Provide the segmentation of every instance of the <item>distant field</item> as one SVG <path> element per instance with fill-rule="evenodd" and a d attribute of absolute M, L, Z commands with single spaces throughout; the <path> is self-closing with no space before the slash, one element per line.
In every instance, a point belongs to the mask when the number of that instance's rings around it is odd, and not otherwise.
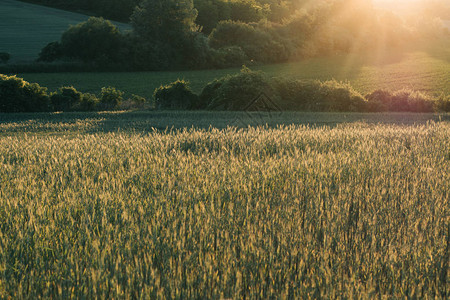
<path fill-rule="evenodd" d="M 314 79 L 325 80 L 334 79 L 342 81 L 349 81 L 360 93 L 367 93 L 377 89 L 396 90 L 406 88 L 418 90 L 433 94 L 450 94 L 450 39 L 417 46 L 412 49 L 399 49 L 395 51 L 386 51 L 368 56 L 356 55 L 345 55 L 323 58 L 318 58 L 290 63 L 260 66 L 255 66 L 250 68 L 264 71 L 271 76 L 286 76 L 301 79 Z M 162 84 L 166 84 L 179 78 L 189 80 L 193 89 L 198 93 L 209 82 L 215 78 L 234 73 L 239 72 L 239 68 L 232 69 L 174 72 L 149 72 L 107 73 L 32 73 L 18 74 L 31 82 L 36 82 L 53 90 L 61 86 L 72 85 L 83 92 L 97 92 L 104 86 L 114 86 L 128 93 L 133 93 L 149 98 L 153 93 L 154 89 Z"/>
<path fill-rule="evenodd" d="M 0 52 L 7 52 L 11 54 L 11 62 L 15 62 L 32 61 L 36 59 L 41 49 L 50 42 L 59 40 L 61 35 L 68 27 L 87 20 L 89 16 L 22 2 L 11 0 L 0 0 Z M 129 29 L 129 25 L 113 22 L 123 30 Z"/>

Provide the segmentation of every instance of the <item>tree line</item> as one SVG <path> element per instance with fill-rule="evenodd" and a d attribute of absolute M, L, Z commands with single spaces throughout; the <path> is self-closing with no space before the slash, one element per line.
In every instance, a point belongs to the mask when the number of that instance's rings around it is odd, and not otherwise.
<path fill-rule="evenodd" d="M 277 63 L 301 58 L 357 51 L 370 51 L 382 47 L 396 47 L 418 39 L 426 39 L 447 34 L 437 19 L 421 17 L 410 22 L 390 12 L 381 11 L 373 7 L 370 0 L 324 0 L 320 1 L 268 0 L 142 0 L 132 11 L 130 20 L 133 30 L 127 33 L 122 33 L 106 19 L 94 17 L 83 23 L 71 27 L 62 35 L 61 40 L 47 45 L 40 54 L 40 61 L 52 61 L 60 59 L 68 59 L 104 65 L 115 65 L 119 68 L 138 70 L 156 70 L 206 68 L 220 68 L 253 63 Z"/>
<path fill-rule="evenodd" d="M 113 87 L 103 87 L 100 93 L 96 95 L 77 91 L 74 87 L 61 87 L 56 91 L 49 93 L 45 87 L 41 87 L 36 83 L 29 83 L 15 76 L 8 76 L 0 74 L 0 112 L 98 111 L 140 109 L 151 108 L 165 110 L 210 110 L 247 111 L 254 110 L 258 111 L 261 107 L 253 107 L 255 100 L 263 95 L 268 99 L 262 100 L 273 104 L 276 109 L 284 111 L 361 112 L 450 112 L 450 95 L 442 95 L 436 98 L 417 91 L 405 89 L 393 92 L 384 90 L 376 90 L 366 95 L 362 95 L 348 84 L 332 80 L 323 82 L 319 81 L 304 81 L 278 77 L 270 77 L 263 73 L 252 71 L 244 66 L 240 73 L 215 79 L 204 86 L 200 94 L 195 93 L 189 88 L 189 83 L 183 80 L 179 80 L 155 89 L 152 100 L 135 95 L 125 98 L 124 93 Z"/>

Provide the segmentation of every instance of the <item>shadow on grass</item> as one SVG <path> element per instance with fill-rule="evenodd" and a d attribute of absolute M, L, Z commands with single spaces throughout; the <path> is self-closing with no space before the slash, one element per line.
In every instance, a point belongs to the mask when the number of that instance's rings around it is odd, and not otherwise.
<path fill-rule="evenodd" d="M 160 131 L 182 129 L 186 128 L 205 129 L 213 128 L 222 129 L 229 127 L 245 128 L 249 126 L 262 126 L 274 127 L 282 125 L 291 125 L 326 126 L 333 127 L 339 124 L 348 123 L 415 125 L 425 124 L 430 121 L 439 122 L 450 122 L 450 114 L 382 113 L 325 113 L 303 112 L 283 112 L 266 118 L 257 112 L 222 112 L 200 111 L 138 111 L 136 112 L 109 112 L 87 113 L 49 113 L 27 114 L 0 114 L 0 135 L 31 134 L 73 135 L 117 132 L 146 134 L 156 130 Z M 239 117 L 240 123 L 233 122 Z"/>

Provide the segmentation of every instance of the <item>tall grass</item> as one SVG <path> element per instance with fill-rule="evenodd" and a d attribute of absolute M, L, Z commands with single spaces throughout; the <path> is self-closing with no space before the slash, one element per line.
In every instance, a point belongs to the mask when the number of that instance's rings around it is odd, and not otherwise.
<path fill-rule="evenodd" d="M 218 129 L 195 129 L 160 132 L 79 134 L 74 136 L 29 135 L 0 137 L 0 297 L 13 297 L 190 298 L 349 297 L 448 297 L 450 161 L 450 123 L 429 123 L 415 126 L 352 124 L 333 127 L 281 126 L 276 128 Z"/>

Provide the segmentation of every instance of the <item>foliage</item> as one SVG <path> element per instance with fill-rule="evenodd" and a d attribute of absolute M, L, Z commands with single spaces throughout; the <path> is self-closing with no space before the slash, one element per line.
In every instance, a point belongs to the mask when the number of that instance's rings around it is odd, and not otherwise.
<path fill-rule="evenodd" d="M 430 14 L 415 16 L 408 21 L 396 14 L 375 9 L 370 1 L 360 0 L 309 1 L 271 0 L 143 0 L 134 10 L 131 16 L 132 32 L 126 36 L 119 34 L 111 26 L 90 24 L 94 28 L 105 28 L 85 31 L 81 30 L 81 24 L 74 27 L 66 40 L 62 37 L 60 50 L 57 43 L 50 44 L 42 50 L 40 57 L 41 61 L 50 61 L 59 58 L 61 49 L 63 57 L 79 59 L 92 63 L 99 68 L 111 66 L 120 70 L 168 70 L 218 68 L 234 66 L 244 63 L 276 63 L 305 58 L 350 53 L 376 53 L 381 49 L 389 50 L 409 46 L 416 41 L 422 41 L 445 36 L 441 21 Z M 121 0 L 114 2 L 121 8 Z M 104 3 L 105 0 L 98 0 L 94 3 Z M 81 36 L 86 35 L 86 42 Z"/>
<path fill-rule="evenodd" d="M 123 97 L 124 93 L 121 91 L 113 87 L 103 87 L 100 94 L 99 99 L 99 105 L 102 110 L 109 110 L 117 108 L 121 103 L 123 101 Z"/>
<path fill-rule="evenodd" d="M 36 83 L 30 83 L 22 79 L 15 76 L 7 76 L 0 73 L 0 112 L 31 112 L 50 111 L 51 107 L 49 98 L 47 92 L 47 88 L 41 87 Z"/>
<path fill-rule="evenodd" d="M 9 53 L 5 52 L 0 52 L 0 63 L 4 63 L 5 64 L 10 60 L 11 56 Z"/>
<path fill-rule="evenodd" d="M 393 93 L 385 90 L 377 90 L 367 95 L 366 98 L 369 102 L 369 111 L 399 111 L 422 112 L 432 112 L 436 110 L 445 110 L 445 104 L 437 108 L 438 100 L 419 92 L 406 89 L 402 89 Z"/>
<path fill-rule="evenodd" d="M 349 111 L 353 112 L 360 111 L 364 111 L 366 108 L 366 102 L 363 96 L 356 91 L 347 83 L 337 82 L 334 80 L 319 83 L 317 94 L 314 98 L 318 100 L 316 104 L 316 109 L 320 111 Z"/>
<path fill-rule="evenodd" d="M 227 76 L 218 80 L 214 80 L 204 88 L 200 96 L 203 102 L 209 103 L 208 108 L 222 110 L 240 110 L 244 109 L 257 97 L 263 94 L 273 103 L 283 110 L 337 111 L 364 111 L 366 107 L 366 100 L 348 84 L 340 83 L 333 81 L 328 81 L 324 82 L 314 81 L 303 82 L 284 78 L 269 78 L 260 72 L 255 72 L 244 67 L 239 74 L 232 76 Z"/>
<path fill-rule="evenodd" d="M 0 137 L 0 264 L 1 298 L 178 298 L 215 299 L 224 298 L 269 299 L 348 298 L 448 298 L 448 245 L 450 241 L 449 212 L 450 126 L 448 122 L 432 123 L 424 125 L 371 125 L 359 123 L 335 126 L 286 126 L 267 128 L 151 131 L 147 134 L 122 132 L 64 135 L 42 134 L 37 137 L 24 131 Z M 93 126 L 90 118 L 82 122 L 58 124 L 63 131 L 68 126 Z"/>
<path fill-rule="evenodd" d="M 131 23 L 133 26 L 135 39 L 133 55 L 135 59 L 135 65 L 140 65 L 145 69 L 153 69 L 157 70 L 168 68 L 180 67 L 193 57 L 198 61 L 204 62 L 204 52 L 208 50 L 201 48 L 208 44 L 203 42 L 195 33 L 199 30 L 194 21 L 198 13 L 194 8 L 192 0 L 144 0 L 135 10 L 131 18 Z M 196 63 L 194 61 L 191 66 Z"/>
<path fill-rule="evenodd" d="M 39 62 L 51 62 L 60 59 L 64 56 L 64 51 L 62 46 L 60 42 L 51 42 L 45 46 L 41 51 L 37 60 Z"/>
<path fill-rule="evenodd" d="M 147 101 L 145 98 L 138 95 L 134 95 L 134 93 L 131 97 L 124 101 L 120 104 L 120 109 L 122 110 L 126 110 L 143 109 Z"/>
<path fill-rule="evenodd" d="M 176 46 L 188 32 L 196 31 L 195 19 L 198 13 L 194 8 L 192 0 L 144 0 L 135 10 L 131 18 L 131 23 L 134 29 L 134 33 L 147 41 L 156 41 L 166 43 L 172 46 Z"/>
<path fill-rule="evenodd" d="M 63 87 L 59 88 L 57 92 L 53 93 L 50 97 L 53 108 L 56 111 L 69 111 L 73 110 L 74 106 L 80 103 L 82 97 L 82 93 L 78 92 L 74 87 L 70 86 L 71 87 Z"/>
<path fill-rule="evenodd" d="M 203 33 L 208 34 L 215 28 L 220 21 L 230 19 L 231 12 L 231 8 L 228 1 L 221 0 L 194 0 L 194 7 L 198 10 L 198 15 L 195 21 L 200 27 Z"/>
<path fill-rule="evenodd" d="M 158 109 L 183 109 L 204 108 L 199 105 L 198 96 L 193 93 L 189 87 L 189 83 L 183 80 L 178 80 L 168 85 L 159 87 L 160 88 L 155 89 L 153 96 L 155 103 L 155 107 Z"/>
<path fill-rule="evenodd" d="M 269 12 L 269 6 L 265 5 L 259 5 L 258 1 L 252 0 L 232 0 L 228 2 L 230 6 L 230 20 L 234 21 L 238 21 L 248 23 L 253 22 L 257 22 L 267 16 Z"/>
<path fill-rule="evenodd" d="M 71 58 L 80 59 L 84 61 L 94 61 L 102 63 L 113 62 L 117 61 L 121 59 L 120 55 L 122 46 L 123 38 L 117 27 L 110 22 L 102 18 L 90 17 L 87 21 L 70 27 L 61 37 L 61 48 L 63 56 Z M 50 51 L 58 48 L 57 43 L 48 50 Z"/>
<path fill-rule="evenodd" d="M 72 108 L 73 111 L 78 111 L 85 112 L 94 111 L 98 109 L 99 105 L 99 100 L 96 96 L 96 95 L 88 93 L 83 93 L 79 102 L 75 104 Z"/>
<path fill-rule="evenodd" d="M 277 35 L 271 34 L 271 31 L 266 28 L 265 29 L 260 26 L 250 25 L 242 22 L 226 21 L 221 21 L 210 35 L 209 40 L 211 46 L 217 49 L 235 47 L 240 47 L 248 58 L 248 59 L 263 62 L 278 62 L 287 60 L 291 55 L 290 50 L 291 50 L 287 43 L 282 40 L 278 39 Z"/>
<path fill-rule="evenodd" d="M 223 47 L 219 49 L 211 49 L 210 55 L 212 56 L 211 62 L 211 66 L 217 68 L 233 67 L 242 66 L 245 62 L 249 61 L 248 57 L 241 47 L 237 46 L 231 46 L 227 47 Z"/>
<path fill-rule="evenodd" d="M 208 109 L 223 110 L 243 110 L 257 97 L 262 93 L 264 93 L 273 99 L 273 101 L 279 100 L 271 86 L 270 79 L 265 76 L 262 72 L 254 72 L 244 66 L 239 74 L 231 76 L 227 76 L 219 80 L 215 80 L 207 85 L 203 90 L 199 98 L 204 102 L 208 103 Z"/>

